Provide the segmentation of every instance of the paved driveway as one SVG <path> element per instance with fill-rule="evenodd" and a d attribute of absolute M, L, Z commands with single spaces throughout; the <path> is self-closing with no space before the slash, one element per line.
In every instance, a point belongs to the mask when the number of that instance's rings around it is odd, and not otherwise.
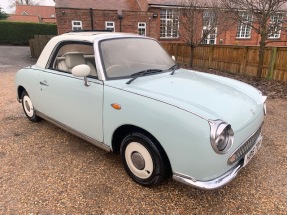
<path fill-rule="evenodd" d="M 159 186 L 151 189 L 142 187 L 134 183 L 126 174 L 122 167 L 119 155 L 108 153 L 68 133 L 45 121 L 36 124 L 29 121 L 25 118 L 20 104 L 16 102 L 16 95 L 14 87 L 14 78 L 17 68 L 31 64 L 36 61 L 29 58 L 29 49 L 25 47 L 0 46 L 0 202 L 0 214 L 287 214 L 287 131 L 286 127 L 287 115 L 287 100 L 268 100 L 268 115 L 265 124 L 263 146 L 250 164 L 240 172 L 237 178 L 228 185 L 218 190 L 212 191 L 204 191 L 183 185 L 170 180 Z"/>
<path fill-rule="evenodd" d="M 23 46 L 0 46 L 0 71 L 16 71 L 21 68 L 35 63 L 36 59 L 31 58 L 30 55 L 30 51 L 29 47 Z"/>

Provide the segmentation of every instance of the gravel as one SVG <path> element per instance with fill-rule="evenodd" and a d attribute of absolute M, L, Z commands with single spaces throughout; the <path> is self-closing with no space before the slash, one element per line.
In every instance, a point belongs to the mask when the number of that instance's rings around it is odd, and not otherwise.
<path fill-rule="evenodd" d="M 287 116 L 287 99 L 267 99 L 268 113 L 265 121 L 263 146 L 248 165 L 239 173 L 238 177 L 225 187 L 212 191 L 205 191 L 186 186 L 170 180 L 154 188 L 147 188 L 137 185 L 128 177 L 123 168 L 118 154 L 108 153 L 84 141 L 45 121 L 33 123 L 26 119 L 20 104 L 16 100 L 14 85 L 15 72 L 19 65 L 8 67 L 0 67 L 0 198 L 0 214 L 287 214 L 287 130 L 286 126 Z M 30 61 L 28 54 L 27 47 L 23 51 L 24 56 L 19 56 Z M 0 65 L 5 65 L 1 58 L 2 48 L 0 45 Z"/>

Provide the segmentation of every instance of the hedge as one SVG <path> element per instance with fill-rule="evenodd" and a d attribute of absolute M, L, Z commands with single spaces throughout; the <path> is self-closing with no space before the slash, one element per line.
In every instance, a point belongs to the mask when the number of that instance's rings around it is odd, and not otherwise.
<path fill-rule="evenodd" d="M 0 21 L 0 44 L 8 44 L 21 45 L 25 45 L 29 44 L 29 40 L 35 37 L 33 36 L 35 35 L 57 35 L 57 27 L 55 24 L 51 24 L 33 23 L 18 22 Z"/>

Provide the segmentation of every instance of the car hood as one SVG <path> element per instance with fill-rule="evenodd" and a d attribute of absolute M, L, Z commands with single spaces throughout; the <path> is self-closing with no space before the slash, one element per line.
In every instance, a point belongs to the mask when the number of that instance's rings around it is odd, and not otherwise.
<path fill-rule="evenodd" d="M 123 90 L 131 92 L 167 103 L 176 107 L 190 112 L 206 120 L 213 120 L 220 119 L 232 125 L 234 131 L 236 132 L 242 129 L 253 121 L 263 113 L 262 98 L 261 92 L 251 86 L 241 82 L 231 79 L 205 73 L 197 72 L 190 70 L 178 69 L 173 76 L 168 73 L 157 75 L 153 75 L 146 77 L 141 77 L 135 80 L 129 85 L 124 84 L 122 88 Z"/>

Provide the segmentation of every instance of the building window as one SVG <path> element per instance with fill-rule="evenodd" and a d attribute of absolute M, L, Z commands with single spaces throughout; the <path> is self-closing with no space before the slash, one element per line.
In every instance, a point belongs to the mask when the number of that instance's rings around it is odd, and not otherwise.
<path fill-rule="evenodd" d="M 202 43 L 205 44 L 216 44 L 217 28 L 213 28 L 215 29 L 209 30 L 203 29 L 203 34 L 207 34 L 207 36 L 203 41 Z"/>
<path fill-rule="evenodd" d="M 30 15 L 25 11 L 20 14 L 22 15 L 26 15 L 24 16 L 28 15 Z"/>
<path fill-rule="evenodd" d="M 81 31 L 82 29 L 82 21 L 72 21 L 72 31 Z"/>
<path fill-rule="evenodd" d="M 269 38 L 273 39 L 277 39 L 280 38 L 281 31 L 283 20 L 283 14 L 281 13 L 277 13 L 273 15 L 272 15 L 270 19 L 269 28 Z"/>
<path fill-rule="evenodd" d="M 203 13 L 203 35 L 204 39 L 202 43 L 205 44 L 216 44 L 217 29 L 216 26 L 217 25 L 216 20 L 215 14 L 212 11 L 206 10 Z"/>
<path fill-rule="evenodd" d="M 171 9 L 161 9 L 160 16 L 160 38 L 178 38 L 179 22 L 179 15 L 177 10 Z"/>
<path fill-rule="evenodd" d="M 236 37 L 239 38 L 250 38 L 251 36 L 251 29 L 252 19 L 252 15 L 246 12 L 241 12 L 240 15 L 240 22 L 237 30 L 237 34 Z"/>
<path fill-rule="evenodd" d="M 138 34 L 144 36 L 146 36 L 146 23 L 144 22 L 139 22 L 138 25 Z"/>
<path fill-rule="evenodd" d="M 114 22 L 106 21 L 105 24 L 105 29 L 110 31 L 115 32 L 115 23 Z"/>

